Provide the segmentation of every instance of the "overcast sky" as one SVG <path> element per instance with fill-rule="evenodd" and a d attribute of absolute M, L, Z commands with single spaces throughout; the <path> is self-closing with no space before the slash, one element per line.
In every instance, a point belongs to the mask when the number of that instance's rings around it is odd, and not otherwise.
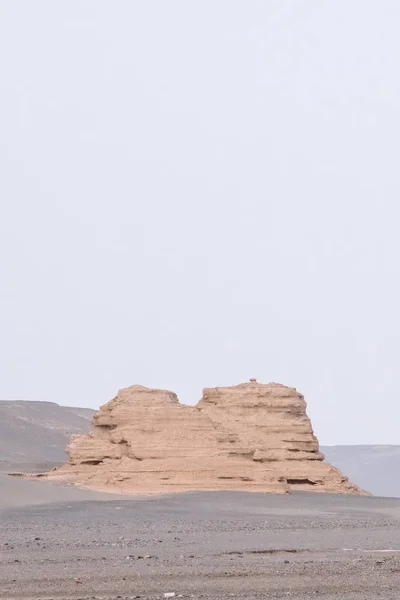
<path fill-rule="evenodd" d="M 400 397 L 399 350 L 400 328 L 400 183 L 399 179 L 400 101 L 400 1 L 391 0 L 0 0 L 0 398 L 56 401 L 64 404 L 97 407 L 112 398 L 118 389 L 135 383 L 174 390 L 186 404 L 200 400 L 202 387 L 237 384 L 251 377 L 288 384 L 305 394 L 316 434 L 322 443 L 399 443 Z"/>

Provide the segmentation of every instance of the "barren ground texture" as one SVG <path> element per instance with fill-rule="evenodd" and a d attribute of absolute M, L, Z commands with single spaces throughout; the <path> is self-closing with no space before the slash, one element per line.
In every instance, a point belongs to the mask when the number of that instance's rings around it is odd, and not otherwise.
<path fill-rule="evenodd" d="M 148 599 L 164 598 L 164 593 L 186 598 L 255 600 L 263 598 L 386 599 L 399 599 L 400 593 L 400 500 L 310 493 L 296 493 L 288 496 L 238 492 L 201 492 L 160 496 L 124 497 L 88 492 L 69 486 L 40 481 L 27 480 L 0 475 L 0 599 L 82 599 L 101 600 L 137 598 Z"/>

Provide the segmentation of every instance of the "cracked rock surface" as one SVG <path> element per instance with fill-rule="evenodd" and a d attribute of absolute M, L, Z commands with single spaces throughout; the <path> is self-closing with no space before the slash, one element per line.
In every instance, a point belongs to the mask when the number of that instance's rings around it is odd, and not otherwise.
<path fill-rule="evenodd" d="M 115 398 L 103 406 L 94 416 L 90 434 L 74 436 L 68 448 L 69 461 L 46 476 L 52 479 L 69 481 L 92 489 L 125 493 L 155 493 L 197 490 L 235 490 L 258 491 L 282 494 L 295 490 L 356 494 L 364 493 L 359 487 L 349 481 L 339 470 L 325 462 L 306 410 L 305 398 L 296 389 L 274 383 L 264 384 L 252 381 L 234 386 L 203 389 L 202 399 L 194 406 L 181 405 L 173 392 L 136 386 L 121 390 Z"/>

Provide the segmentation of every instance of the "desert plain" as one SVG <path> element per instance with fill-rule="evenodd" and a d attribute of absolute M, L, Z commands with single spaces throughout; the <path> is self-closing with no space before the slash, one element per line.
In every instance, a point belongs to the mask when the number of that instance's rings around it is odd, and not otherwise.
<path fill-rule="evenodd" d="M 11 600 L 117 600 L 177 598 L 216 600 L 303 599 L 350 600 L 400 599 L 400 499 L 370 496 L 336 468 L 326 463 L 306 412 L 306 401 L 296 390 L 275 384 L 263 385 L 253 381 L 230 388 L 206 389 L 198 407 L 182 407 L 173 393 L 134 386 L 121 392 L 94 416 L 91 431 L 78 409 L 62 410 L 61 422 L 55 420 L 60 411 L 55 405 L 4 404 L 2 459 L 0 463 L 0 598 Z M 68 427 L 78 432 L 68 447 L 68 460 L 62 465 L 49 459 L 58 457 Z M 26 476 L 8 476 L 11 469 Z M 44 476 L 31 478 L 40 470 Z"/>
<path fill-rule="evenodd" d="M 398 599 L 400 595 L 400 500 L 377 497 L 300 492 L 284 495 L 226 491 L 184 493 L 148 496 L 121 496 L 85 491 L 69 485 L 9 477 L 4 473 L 0 477 L 0 599 L 36 600 L 63 599 L 73 600 L 158 599 L 169 593 L 182 598 L 257 600 L 262 598 L 323 599 Z"/>

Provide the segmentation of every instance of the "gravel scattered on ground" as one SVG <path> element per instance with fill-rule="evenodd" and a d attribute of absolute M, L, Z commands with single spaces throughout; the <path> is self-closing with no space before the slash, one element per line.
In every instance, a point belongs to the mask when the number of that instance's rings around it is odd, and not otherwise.
<path fill-rule="evenodd" d="M 12 478 L 0 477 L 0 593 L 2 599 L 29 599 L 108 600 L 141 598 L 145 600 L 164 598 L 164 593 L 186 598 L 256 600 L 263 598 L 307 599 L 311 598 L 364 600 L 381 598 L 385 600 L 398 599 L 400 587 L 400 500 L 301 493 L 288 496 L 226 492 L 193 493 L 151 497 L 116 498 L 105 494 L 100 496 L 65 486 L 53 486 L 49 492 L 49 483 L 21 480 L 16 488 Z M 18 492 L 13 508 L 12 496 Z"/>

